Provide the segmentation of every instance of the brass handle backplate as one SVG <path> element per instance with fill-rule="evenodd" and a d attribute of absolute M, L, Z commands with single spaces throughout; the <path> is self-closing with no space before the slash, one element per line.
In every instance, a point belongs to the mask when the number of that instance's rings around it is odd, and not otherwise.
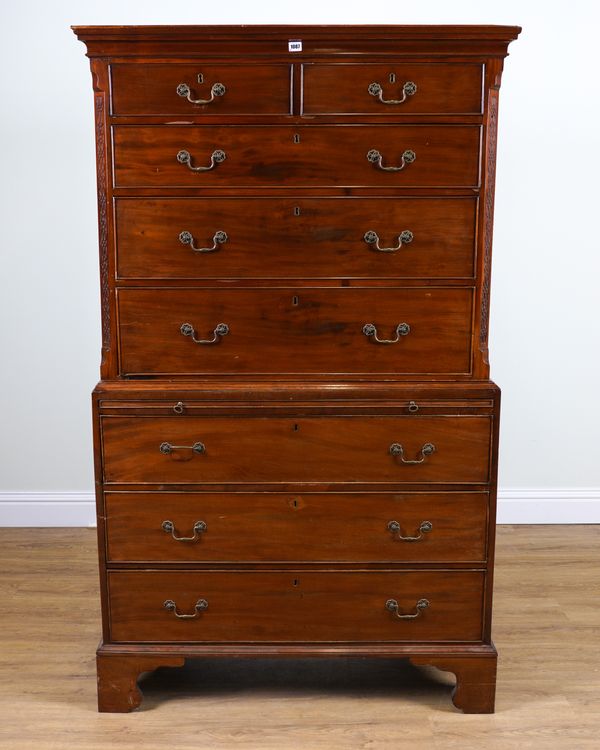
<path fill-rule="evenodd" d="M 173 445 L 168 442 L 164 442 L 160 444 L 159 449 L 161 453 L 167 455 L 172 453 L 177 450 L 189 450 L 196 454 L 201 454 L 205 452 L 205 445 L 201 442 L 196 442 L 190 446 Z"/>
<path fill-rule="evenodd" d="M 218 323 L 213 332 L 213 339 L 200 339 L 196 338 L 196 333 L 194 327 L 189 323 L 183 323 L 180 327 L 180 332 L 183 336 L 190 337 L 197 344 L 203 344 L 203 345 L 219 343 L 222 337 L 226 336 L 229 332 L 229 326 L 224 323 Z"/>
<path fill-rule="evenodd" d="M 403 620 L 410 620 L 419 617 L 423 610 L 429 607 L 431 603 L 426 599 L 423 598 L 418 600 L 415 606 L 415 613 L 409 614 L 401 614 L 398 602 L 394 599 L 388 599 L 385 605 L 386 609 L 394 613 L 397 618 Z"/>
<path fill-rule="evenodd" d="M 222 97 L 226 92 L 226 88 L 224 84 L 217 82 L 211 86 L 211 97 L 208 99 L 202 99 L 200 98 L 196 99 L 192 98 L 192 94 L 190 86 L 185 83 L 181 83 L 176 87 L 176 91 L 179 96 L 185 98 L 193 104 L 208 104 L 214 101 L 216 97 Z"/>
<path fill-rule="evenodd" d="M 212 170 L 216 165 L 226 160 L 226 154 L 222 149 L 217 149 L 212 152 L 210 159 L 210 162 L 208 166 L 194 166 L 192 162 L 192 157 L 189 151 L 185 150 L 180 150 L 176 156 L 178 162 L 188 167 L 191 171 L 198 172 Z"/>
<path fill-rule="evenodd" d="M 372 163 L 378 168 L 384 171 L 390 171 L 394 172 L 403 170 L 407 165 L 413 163 L 416 159 L 416 153 L 412 150 L 408 149 L 404 151 L 401 157 L 401 162 L 399 166 L 383 166 L 383 156 L 377 149 L 370 149 L 367 154 L 367 160 Z"/>
<path fill-rule="evenodd" d="M 390 520 L 387 525 L 388 530 L 393 533 L 396 539 L 407 542 L 415 542 L 420 540 L 423 538 L 423 534 L 432 531 L 432 523 L 429 521 L 423 521 L 419 527 L 419 534 L 416 536 L 403 536 L 401 533 L 401 526 L 399 522 L 395 520 Z"/>
<path fill-rule="evenodd" d="M 382 247 L 378 244 L 380 239 L 377 233 L 373 230 L 368 230 L 364 235 L 363 240 L 369 245 L 374 247 L 378 251 L 388 253 L 397 251 L 405 244 L 411 243 L 415 235 L 409 230 L 403 230 L 397 237 L 398 244 L 394 247 Z"/>
<path fill-rule="evenodd" d="M 368 93 L 376 98 L 382 103 L 390 105 L 396 105 L 404 103 L 409 96 L 413 96 L 417 90 L 417 85 L 411 81 L 407 81 L 403 84 L 402 91 L 402 99 L 383 99 L 383 88 L 380 83 L 374 82 L 368 86 Z"/>
<path fill-rule="evenodd" d="M 362 331 L 365 336 L 380 344 L 394 344 L 399 342 L 400 338 L 409 334 L 410 332 L 410 324 L 403 322 L 396 327 L 396 337 L 393 339 L 380 339 L 378 336 L 378 332 L 376 326 L 372 323 L 368 323 L 363 326 Z"/>
<path fill-rule="evenodd" d="M 395 457 L 399 457 L 401 462 L 404 464 L 420 464 L 424 462 L 427 456 L 432 455 L 436 450 L 434 443 L 425 443 L 419 451 L 421 457 L 417 459 L 404 459 L 404 449 L 402 445 L 398 443 L 391 443 L 389 450 L 390 454 Z"/>
<path fill-rule="evenodd" d="M 200 613 L 208 608 L 208 602 L 204 599 L 199 599 L 196 603 L 192 614 L 179 613 L 177 610 L 177 605 L 173 600 L 168 599 L 163 602 L 164 607 L 168 612 L 172 612 L 178 619 L 194 619 L 198 617 Z"/>
<path fill-rule="evenodd" d="M 189 245 L 194 252 L 201 253 L 205 253 L 212 252 L 218 249 L 219 245 L 226 243 L 228 239 L 227 233 L 223 230 L 219 230 L 214 233 L 212 240 L 212 247 L 197 247 L 194 243 L 195 241 L 193 236 L 189 231 L 185 230 L 179 233 L 179 241 L 185 245 Z"/>
<path fill-rule="evenodd" d="M 193 530 L 194 534 L 190 537 L 185 537 L 177 536 L 174 523 L 170 520 L 166 520 L 162 522 L 161 528 L 167 533 L 170 533 L 174 540 L 182 542 L 191 542 L 195 541 L 199 538 L 200 534 L 206 531 L 207 525 L 205 521 L 197 521 L 194 523 Z"/>

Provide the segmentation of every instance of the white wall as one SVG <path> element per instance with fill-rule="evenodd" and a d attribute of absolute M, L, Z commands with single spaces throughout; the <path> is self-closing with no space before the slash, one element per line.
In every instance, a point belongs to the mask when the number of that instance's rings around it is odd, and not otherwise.
<path fill-rule="evenodd" d="M 0 431 L 0 522 L 84 523 L 90 514 L 89 493 L 93 487 L 89 394 L 98 377 L 100 338 L 92 99 L 90 74 L 83 47 L 70 31 L 69 24 L 202 23 L 491 23 L 523 25 L 524 30 L 506 62 L 501 99 L 491 329 L 492 376 L 504 389 L 500 473 L 504 520 L 600 520 L 600 423 L 597 401 L 599 374 L 598 297 L 599 246 L 597 217 L 600 134 L 597 73 L 594 56 L 598 15 L 595 2 L 524 1 L 434 0 L 406 3 L 377 0 L 354 2 L 251 3 L 241 0 L 212 3 L 183 0 L 52 0 L 4 1 L 0 7 L 1 148 L 0 245 L 2 260 L 0 392 L 2 396 Z M 46 505 L 52 491 L 64 505 Z"/>

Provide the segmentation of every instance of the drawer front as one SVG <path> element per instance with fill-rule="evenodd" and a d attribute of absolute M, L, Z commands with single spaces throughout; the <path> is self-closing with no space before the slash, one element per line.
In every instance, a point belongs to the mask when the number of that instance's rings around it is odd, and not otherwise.
<path fill-rule="evenodd" d="M 111 640 L 117 642 L 175 642 L 364 641 L 477 641 L 481 639 L 484 577 L 482 572 L 239 572 L 169 572 L 117 572 L 108 573 Z M 418 613 L 414 619 L 400 619 L 398 615 Z M 425 599 L 429 606 L 417 609 L 416 604 Z M 175 614 L 196 614 L 191 618 L 180 619 Z M 387 601 L 396 602 L 397 609 L 388 609 Z M 172 602 L 168 609 L 164 602 Z"/>
<path fill-rule="evenodd" d="M 259 198 L 183 199 L 117 199 L 116 206 L 118 277 L 126 278 L 473 278 L 476 199 L 343 198 L 293 199 Z"/>
<path fill-rule="evenodd" d="M 335 288 L 195 290 L 167 289 L 123 289 L 118 292 L 121 373 L 130 375 L 145 374 L 173 374 L 375 373 L 402 374 L 449 373 L 469 374 L 471 367 L 471 336 L 472 290 L 461 288 L 450 289 L 426 287 L 377 289 Z M 219 323 L 227 326 L 222 336 L 215 332 Z M 392 344 L 378 343 L 377 339 L 397 342 Z"/>
<path fill-rule="evenodd" d="M 303 114 L 359 114 L 382 115 L 393 117 L 418 114 L 480 114 L 482 110 L 482 66 L 478 64 L 425 64 L 401 61 L 382 64 L 303 64 Z"/>
<path fill-rule="evenodd" d="M 228 187 L 303 186 L 474 187 L 479 185 L 479 126 L 362 126 L 356 125 L 279 127 L 275 126 L 123 126 L 114 126 L 114 178 L 116 187 Z M 383 166 L 404 167 L 399 171 L 385 171 L 366 157 L 372 151 L 380 153 Z M 411 151 L 416 158 L 409 164 L 405 155 Z M 193 171 L 189 166 L 202 168 L 213 167 L 205 171 Z M 225 154 L 224 161 L 215 161 Z"/>
<path fill-rule="evenodd" d="M 292 68 L 289 64 L 271 65 L 224 64 L 216 63 L 206 64 L 201 61 L 195 61 L 185 64 L 111 64 L 111 92 L 112 112 L 116 115 L 227 115 L 248 114 L 285 115 L 291 113 L 291 94 Z"/>
<path fill-rule="evenodd" d="M 104 481 L 123 483 L 194 483 L 331 482 L 407 483 L 437 482 L 480 483 L 488 481 L 491 419 L 487 416 L 434 417 L 426 416 L 348 416 L 253 417 L 102 417 Z M 423 449 L 428 443 L 436 447 L 433 453 Z M 402 445 L 402 454 L 392 447 Z M 168 446 L 189 446 L 172 449 Z"/>
<path fill-rule="evenodd" d="M 299 562 L 483 562 L 485 558 L 488 493 L 371 493 L 176 493 L 118 493 L 107 492 L 105 496 L 108 560 L 112 562 Z"/>

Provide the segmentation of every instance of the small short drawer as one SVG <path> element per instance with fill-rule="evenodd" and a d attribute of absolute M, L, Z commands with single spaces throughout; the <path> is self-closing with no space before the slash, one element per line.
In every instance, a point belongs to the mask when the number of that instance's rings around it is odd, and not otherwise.
<path fill-rule="evenodd" d="M 212 189 L 239 187 L 372 187 L 479 187 L 480 126 L 474 125 L 415 126 L 403 125 L 350 125 L 298 126 L 244 125 L 220 126 L 196 125 L 142 126 L 118 125 L 113 128 L 114 158 L 114 182 L 116 187 L 208 187 Z"/>
<path fill-rule="evenodd" d="M 181 571 L 173 572 L 108 572 L 111 641 L 116 642 L 328 642 L 479 641 L 482 637 L 482 616 L 485 573 L 472 571 L 380 572 L 245 572 L 241 571 L 197 572 Z"/>
<path fill-rule="evenodd" d="M 342 64 L 310 63 L 303 65 L 303 114 L 381 115 L 389 117 L 422 114 L 434 115 L 457 114 L 481 114 L 483 105 L 482 64 L 422 63 L 399 61 L 395 63 L 391 61 L 384 64 Z"/>
<path fill-rule="evenodd" d="M 282 483 L 308 482 L 317 483 L 484 483 L 489 481 L 491 426 L 490 416 L 359 416 L 351 414 L 286 417 L 270 415 L 266 408 L 256 412 L 256 416 L 140 416 L 116 417 L 102 416 L 102 434 L 104 481 L 110 483 L 207 484 Z"/>
<path fill-rule="evenodd" d="M 291 288 L 284 289 L 119 289 L 118 296 L 120 348 L 120 370 L 123 375 L 158 375 L 328 373 L 409 375 L 444 374 L 469 374 L 471 370 L 471 343 L 472 289 L 431 287 L 393 288 Z"/>
<path fill-rule="evenodd" d="M 116 202 L 117 271 L 119 278 L 187 278 L 191 279 L 212 278 L 474 278 L 474 247 L 477 201 L 473 198 L 235 198 L 119 198 Z"/>
<path fill-rule="evenodd" d="M 484 563 L 486 555 L 486 532 L 489 495 L 481 492 L 425 493 L 197 493 L 149 492 L 117 493 L 105 492 L 107 556 L 109 562 L 291 562 L 455 562 Z"/>
<path fill-rule="evenodd" d="M 283 115 L 291 113 L 291 66 L 287 64 L 267 65 L 205 63 L 200 60 L 183 64 L 158 64 L 120 63 L 110 65 L 112 114 L 117 115 L 218 115 L 222 116 L 248 114 Z"/>

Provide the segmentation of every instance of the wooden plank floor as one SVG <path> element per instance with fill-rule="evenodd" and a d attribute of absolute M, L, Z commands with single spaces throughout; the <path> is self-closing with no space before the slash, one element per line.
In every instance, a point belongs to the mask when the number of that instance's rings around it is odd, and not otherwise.
<path fill-rule="evenodd" d="M 374 660 L 257 661 L 203 660 L 179 670 L 160 670 L 144 680 L 144 709 L 133 714 L 96 714 L 94 650 L 100 637 L 94 531 L 83 529 L 0 529 L 0 747 L 10 750 L 130 749 L 168 750 L 239 749 L 246 750 L 377 750 L 394 746 L 449 750 L 522 749 L 574 750 L 600 747 L 600 526 L 504 526 L 499 528 L 494 637 L 500 653 L 496 715 L 466 716 L 453 709 L 449 695 L 453 677 L 435 670 L 412 670 L 399 663 Z"/>

